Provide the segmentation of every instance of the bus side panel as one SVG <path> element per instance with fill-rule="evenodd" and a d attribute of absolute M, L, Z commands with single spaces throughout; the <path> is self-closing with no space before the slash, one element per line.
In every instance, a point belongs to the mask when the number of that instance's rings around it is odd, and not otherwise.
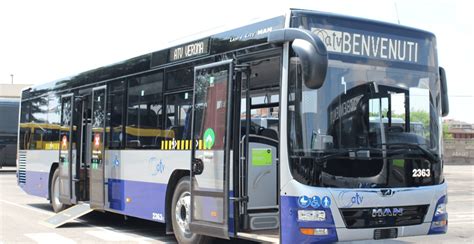
<path fill-rule="evenodd" d="M 27 193 L 32 195 L 41 197 L 48 198 L 49 190 L 49 171 L 53 162 L 58 160 L 58 152 L 55 150 L 25 150 L 26 156 L 26 161 L 25 182 L 20 183 L 20 187 Z"/>
<path fill-rule="evenodd" d="M 190 152 L 185 150 L 178 151 L 174 150 L 108 150 L 106 153 L 106 166 L 105 177 L 108 184 L 106 190 L 106 209 L 127 215 L 159 222 L 165 222 L 165 206 L 167 185 L 170 177 L 173 172 L 178 169 L 189 170 L 190 160 Z"/>
<path fill-rule="evenodd" d="M 127 215 L 131 216 L 160 222 L 164 222 L 165 200 L 167 186 L 166 184 L 137 181 L 128 180 L 112 179 L 108 178 L 108 196 L 109 208 Z"/>

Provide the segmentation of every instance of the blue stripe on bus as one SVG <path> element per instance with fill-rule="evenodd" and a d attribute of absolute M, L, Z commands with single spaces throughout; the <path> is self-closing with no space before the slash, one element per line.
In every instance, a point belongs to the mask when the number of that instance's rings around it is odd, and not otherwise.
<path fill-rule="evenodd" d="M 109 204 L 106 208 L 122 214 L 139 218 L 165 223 L 165 203 L 167 184 L 136 181 L 107 178 L 108 186 L 106 204 Z M 26 171 L 27 180 L 25 184 L 20 185 L 26 193 L 44 198 L 48 198 L 48 186 L 49 174 L 44 172 Z M 233 204 L 231 201 L 229 212 L 229 233 L 234 236 L 233 209 Z M 233 196 L 233 192 L 230 190 L 230 196 Z"/>
<path fill-rule="evenodd" d="M 49 173 L 45 172 L 30 171 L 26 171 L 25 173 L 26 183 L 24 184 L 19 184 L 22 189 L 27 193 L 31 195 L 37 196 L 45 198 L 48 198 L 48 194 L 49 192 L 48 188 L 49 182 Z"/>
<path fill-rule="evenodd" d="M 435 207 L 435 210 L 433 214 L 432 221 L 428 235 L 429 234 L 443 234 L 447 233 L 448 223 L 447 224 L 448 218 L 448 213 L 445 213 L 437 216 L 435 215 L 438 205 L 447 203 L 447 200 L 446 195 L 443 195 L 438 201 Z M 435 226 L 433 222 L 438 222 L 443 220 L 446 220 L 446 225 L 440 226 Z"/>
<path fill-rule="evenodd" d="M 229 234 L 231 237 L 235 237 L 235 233 L 234 218 L 234 202 L 233 200 L 229 200 L 229 223 L 228 230 Z M 234 195 L 233 191 L 229 191 L 229 197 L 232 198 L 234 197 Z"/>
<path fill-rule="evenodd" d="M 298 207 L 298 197 L 288 196 L 282 196 L 281 199 L 281 237 L 282 243 L 310 243 L 319 242 L 323 243 L 332 242 L 336 242 L 338 239 L 333 216 L 330 209 L 321 207 L 315 208 L 310 206 L 304 209 L 309 210 L 324 210 L 326 215 L 326 220 L 319 222 L 315 221 L 307 222 L 298 222 L 298 210 L 303 208 Z M 311 228 L 315 229 L 320 228 L 324 228 L 328 230 L 328 235 L 322 235 L 318 236 L 312 235 L 305 235 L 301 233 L 300 228 Z"/>
<path fill-rule="evenodd" d="M 165 222 L 165 201 L 167 184 L 143 182 L 117 179 L 108 179 L 108 194 L 109 208 L 126 215 L 159 222 Z"/>
<path fill-rule="evenodd" d="M 126 215 L 164 223 L 165 222 L 164 215 L 166 190 L 167 184 L 153 183 L 115 179 L 108 179 L 108 208 L 119 212 Z M 31 195 L 47 198 L 49 191 L 48 186 L 49 182 L 49 173 L 32 171 L 26 171 L 26 184 L 20 184 L 20 187 L 27 193 Z M 126 201 L 128 197 L 129 202 Z"/>

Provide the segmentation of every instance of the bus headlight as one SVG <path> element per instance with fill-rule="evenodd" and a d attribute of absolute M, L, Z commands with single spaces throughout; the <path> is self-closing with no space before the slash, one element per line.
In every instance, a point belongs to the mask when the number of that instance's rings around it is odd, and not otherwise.
<path fill-rule="evenodd" d="M 446 204 L 444 203 L 442 203 L 438 205 L 435 212 L 435 216 L 438 216 L 446 213 Z"/>
<path fill-rule="evenodd" d="M 325 211 L 321 210 L 298 210 L 298 221 L 325 221 L 326 219 Z"/>

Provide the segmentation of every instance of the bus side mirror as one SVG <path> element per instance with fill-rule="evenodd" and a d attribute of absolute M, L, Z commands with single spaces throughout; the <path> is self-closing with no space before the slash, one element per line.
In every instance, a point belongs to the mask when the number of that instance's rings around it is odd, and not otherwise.
<path fill-rule="evenodd" d="M 268 38 L 268 42 L 273 43 L 278 43 L 290 41 L 293 41 L 292 48 L 300 60 L 303 76 L 303 80 L 306 86 L 311 89 L 319 89 L 324 83 L 328 66 L 328 56 L 326 47 L 318 36 L 307 30 L 295 28 L 287 28 L 283 29 L 275 30 L 269 33 Z"/>
<path fill-rule="evenodd" d="M 305 84 L 308 88 L 315 89 L 319 89 L 324 83 L 326 75 L 328 63 L 327 53 L 324 55 L 320 55 L 312 44 L 304 40 L 300 39 L 293 40 L 292 48 L 301 60 L 301 64 L 303 76 L 303 80 Z M 316 39 L 319 40 L 319 38 Z"/>
<path fill-rule="evenodd" d="M 444 117 L 448 115 L 449 113 L 449 107 L 448 92 L 447 85 L 446 74 L 444 68 L 440 67 L 439 70 L 440 79 L 441 99 L 442 116 Z"/>

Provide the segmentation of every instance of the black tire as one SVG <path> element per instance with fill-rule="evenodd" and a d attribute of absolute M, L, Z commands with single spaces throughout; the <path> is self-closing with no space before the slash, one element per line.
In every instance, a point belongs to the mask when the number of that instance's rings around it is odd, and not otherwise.
<path fill-rule="evenodd" d="M 180 179 L 175 188 L 171 204 L 171 215 L 173 231 L 178 243 L 182 244 L 201 243 L 209 243 L 211 240 L 211 238 L 206 236 L 200 235 L 190 232 L 189 227 L 190 212 L 190 184 L 189 177 L 184 177 Z M 187 206 L 185 205 L 187 200 Z M 180 200 L 180 203 L 177 201 Z"/>
<path fill-rule="evenodd" d="M 53 175 L 51 180 L 50 191 L 50 202 L 54 212 L 60 212 L 64 210 L 68 207 L 67 205 L 60 202 L 59 201 L 59 170 L 60 169 L 56 168 Z"/>

